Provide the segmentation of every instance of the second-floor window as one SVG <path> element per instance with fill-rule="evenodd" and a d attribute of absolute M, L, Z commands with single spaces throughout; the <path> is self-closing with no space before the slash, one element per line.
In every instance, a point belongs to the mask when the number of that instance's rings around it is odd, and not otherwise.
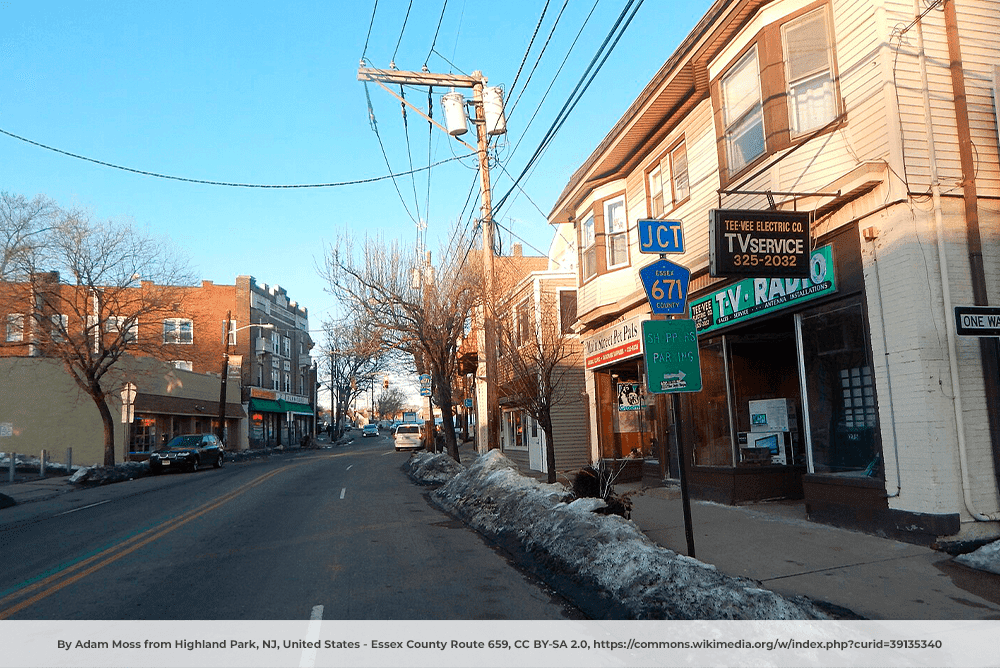
<path fill-rule="evenodd" d="M 8 314 L 6 320 L 6 342 L 21 342 L 24 338 L 24 314 Z"/>
<path fill-rule="evenodd" d="M 597 274 L 596 253 L 596 245 L 595 222 L 594 217 L 591 213 L 583 222 L 581 226 L 581 271 L 583 279 L 586 280 Z"/>
<path fill-rule="evenodd" d="M 127 327 L 124 340 L 129 343 L 136 343 L 138 334 L 138 321 L 133 321 L 129 324 L 126 317 L 120 316 L 109 316 L 105 323 L 105 333 L 112 337 L 116 337 Z"/>
<path fill-rule="evenodd" d="M 607 237 L 607 265 L 610 270 L 628 263 L 628 229 L 624 197 L 609 200 L 604 206 L 605 216 L 605 226 Z"/>
<path fill-rule="evenodd" d="M 531 321 L 530 302 L 526 299 L 519 303 L 515 311 L 515 327 L 516 345 L 521 346 L 526 344 L 530 341 L 531 331 L 530 325 Z"/>
<path fill-rule="evenodd" d="M 786 69 L 786 81 L 792 134 L 801 134 L 818 128 L 831 121 L 836 115 L 836 103 L 827 15 L 825 10 L 820 9 L 782 26 L 782 38 Z"/>
<path fill-rule="evenodd" d="M 193 321 L 189 319 L 179 318 L 168 318 L 163 321 L 163 344 L 193 344 Z"/>
<path fill-rule="evenodd" d="M 719 160 L 726 165 L 722 175 L 724 184 L 765 155 L 778 153 L 794 145 L 799 138 L 806 138 L 830 125 L 837 118 L 840 108 L 833 34 L 828 6 L 822 6 L 807 12 L 800 12 L 778 20 L 764 27 L 752 38 L 746 51 L 727 68 L 713 85 L 718 93 L 713 96 L 720 125 Z"/>
<path fill-rule="evenodd" d="M 665 209 L 663 193 L 662 172 L 660 165 L 656 165 L 649 173 L 647 178 L 648 182 L 650 217 L 654 218 L 658 218 L 664 214 Z"/>
<path fill-rule="evenodd" d="M 559 290 L 559 321 L 560 333 L 564 335 L 568 334 L 572 334 L 572 326 L 577 319 L 577 290 Z"/>
<path fill-rule="evenodd" d="M 721 86 L 725 139 L 727 154 L 727 162 L 730 173 L 737 173 L 758 157 L 764 154 L 766 148 L 765 141 L 757 49 L 754 45 L 722 79 Z"/>
<path fill-rule="evenodd" d="M 50 316 L 51 326 L 50 334 L 53 342 L 64 342 L 68 333 L 68 315 L 57 314 Z"/>

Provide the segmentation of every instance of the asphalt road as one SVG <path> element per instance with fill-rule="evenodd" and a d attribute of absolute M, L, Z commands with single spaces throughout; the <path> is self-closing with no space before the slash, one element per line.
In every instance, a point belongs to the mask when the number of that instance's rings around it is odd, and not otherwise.
<path fill-rule="evenodd" d="M 0 619 L 102 619 L 117 620 L 308 619 L 321 609 L 323 618 L 351 620 L 448 619 L 568 619 L 582 616 L 559 597 L 517 570 L 475 533 L 429 504 L 425 489 L 413 484 L 399 468 L 409 455 L 395 452 L 388 437 L 358 438 L 347 446 L 224 466 L 192 473 L 176 472 L 69 494 L 5 511 L 0 526 Z"/>

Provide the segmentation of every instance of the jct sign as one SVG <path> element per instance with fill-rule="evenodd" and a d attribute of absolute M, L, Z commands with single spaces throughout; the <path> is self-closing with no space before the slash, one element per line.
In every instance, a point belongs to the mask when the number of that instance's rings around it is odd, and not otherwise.
<path fill-rule="evenodd" d="M 810 273 L 809 262 L 810 251 L 809 212 L 737 210 L 720 210 L 710 211 L 710 275 L 714 277 L 757 277 L 808 278 Z"/>

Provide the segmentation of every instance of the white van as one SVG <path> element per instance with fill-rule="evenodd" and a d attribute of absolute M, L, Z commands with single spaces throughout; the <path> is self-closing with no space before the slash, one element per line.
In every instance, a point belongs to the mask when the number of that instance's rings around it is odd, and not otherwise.
<path fill-rule="evenodd" d="M 422 431 L 421 425 L 414 423 L 405 423 L 399 425 L 394 432 L 395 446 L 396 451 L 411 449 L 415 450 L 423 448 Z"/>

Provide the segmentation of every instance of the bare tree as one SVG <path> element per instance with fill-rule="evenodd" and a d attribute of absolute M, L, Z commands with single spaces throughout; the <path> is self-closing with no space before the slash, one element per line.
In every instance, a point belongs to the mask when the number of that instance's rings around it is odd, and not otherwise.
<path fill-rule="evenodd" d="M 398 242 L 386 243 L 379 239 L 366 238 L 360 249 L 355 246 L 352 239 L 346 234 L 330 248 L 321 272 L 330 287 L 330 292 L 350 308 L 367 313 L 371 319 L 381 323 L 384 339 L 389 346 L 412 357 L 418 369 L 431 374 L 435 401 L 442 409 L 443 430 L 448 454 L 458 461 L 459 457 L 451 408 L 453 404 L 453 383 L 458 370 L 458 345 L 460 336 L 464 334 L 465 323 L 480 295 L 479 273 L 468 263 L 445 252 L 443 256 L 451 258 L 451 263 L 432 266 L 428 258 L 415 251 L 404 250 Z M 452 239 L 453 248 L 465 248 L 461 237 Z"/>
<path fill-rule="evenodd" d="M 379 325 L 366 318 L 363 312 L 353 311 L 351 316 L 340 321 L 324 323 L 326 349 L 322 364 L 329 372 L 332 408 L 337 436 L 341 435 L 348 408 L 357 396 L 372 389 L 375 382 L 387 367 L 388 360 Z"/>
<path fill-rule="evenodd" d="M 555 440 L 552 415 L 554 407 L 576 397 L 578 384 L 570 381 L 570 374 L 579 374 L 581 352 L 578 341 L 570 336 L 566 320 L 575 320 L 575 301 L 572 315 L 561 313 L 558 291 L 552 288 L 535 290 L 531 281 L 514 284 L 515 276 L 505 276 L 501 270 L 496 279 L 496 297 L 488 302 L 497 310 L 495 321 L 506 324 L 497 328 L 499 366 L 505 398 L 505 405 L 525 411 L 537 421 L 544 434 L 548 483 L 556 483 Z"/>
<path fill-rule="evenodd" d="M 95 402 L 104 426 L 104 465 L 115 463 L 114 422 L 106 399 L 117 388 L 106 387 L 106 375 L 126 353 L 168 358 L 160 330 L 163 317 L 173 313 L 183 298 L 180 286 L 193 283 L 185 262 L 163 241 L 138 232 L 130 223 L 92 221 L 88 215 L 78 211 L 63 211 L 42 242 L 32 244 L 19 257 L 18 271 L 27 279 L 14 290 L 10 305 L 29 317 L 29 354 L 57 358 L 79 387 Z"/>
<path fill-rule="evenodd" d="M 385 388 L 378 397 L 375 404 L 376 410 L 379 416 L 384 419 L 388 416 L 392 416 L 401 412 L 407 404 L 407 395 L 402 389 L 394 385 L 389 385 L 389 387 Z"/>
<path fill-rule="evenodd" d="M 22 196 L 0 191 L 0 281 L 22 280 L 27 277 L 19 274 L 24 268 L 25 259 L 36 249 L 40 242 L 56 223 L 58 215 L 58 208 L 52 200 L 40 195 L 30 200 Z"/>

